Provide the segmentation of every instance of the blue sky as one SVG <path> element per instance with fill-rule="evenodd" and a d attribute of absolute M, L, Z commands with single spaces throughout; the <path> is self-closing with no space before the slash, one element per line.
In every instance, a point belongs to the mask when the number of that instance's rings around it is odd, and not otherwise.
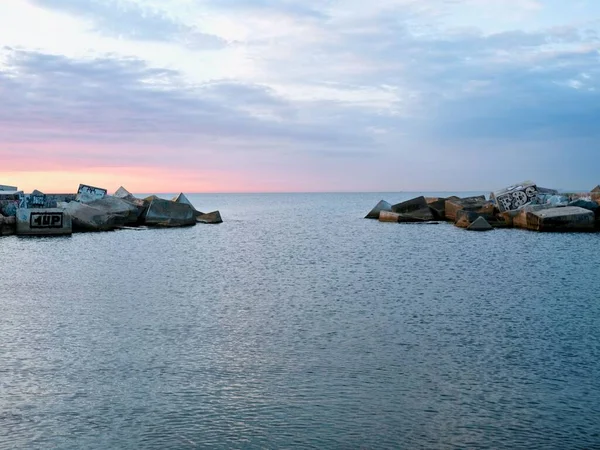
<path fill-rule="evenodd" d="M 600 182 L 593 163 L 600 153 L 600 2 L 541 0 L 387 0 L 357 1 L 185 0 L 4 0 L 0 5 L 0 89 L 3 107 L 0 113 L 0 183 L 63 190 L 79 181 L 115 189 L 122 183 L 134 190 L 243 191 L 332 191 L 491 190 L 526 179 L 556 188 L 589 189 Z"/>

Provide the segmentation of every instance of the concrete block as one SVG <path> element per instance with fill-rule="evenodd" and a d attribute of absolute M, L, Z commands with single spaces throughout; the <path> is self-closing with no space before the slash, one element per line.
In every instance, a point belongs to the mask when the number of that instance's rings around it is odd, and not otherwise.
<path fill-rule="evenodd" d="M 364 217 L 367 219 L 379 219 L 379 215 L 381 211 L 385 211 L 390 212 L 392 211 L 392 205 L 386 201 L 382 200 Z"/>
<path fill-rule="evenodd" d="M 72 234 L 72 223 L 70 215 L 61 209 L 55 208 L 42 208 L 38 209 L 18 208 L 16 216 L 16 231 L 17 235 L 41 236 L 47 236 L 68 235 Z"/>
<path fill-rule="evenodd" d="M 178 203 L 171 201 L 160 199 L 153 199 L 149 206 L 145 216 L 145 225 L 172 227 L 194 225 L 196 222 L 196 215 L 193 207 L 184 203 Z"/>

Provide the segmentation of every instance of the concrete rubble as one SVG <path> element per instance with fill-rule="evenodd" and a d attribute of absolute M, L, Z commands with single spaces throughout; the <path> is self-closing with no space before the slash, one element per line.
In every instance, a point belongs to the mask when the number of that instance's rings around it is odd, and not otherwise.
<path fill-rule="evenodd" d="M 166 200 L 154 195 L 139 199 L 122 186 L 113 195 L 109 195 L 107 189 L 81 184 L 76 194 L 47 194 L 37 190 L 27 194 L 13 186 L 0 185 L 0 236 L 16 235 L 27 236 L 60 236 L 69 235 L 75 232 L 108 231 L 120 229 L 145 229 L 149 227 L 175 227 L 192 226 L 197 223 L 216 224 L 223 222 L 220 212 L 203 213 L 197 210 L 185 194 L 181 193 L 172 200 Z"/>
<path fill-rule="evenodd" d="M 485 231 L 500 228 L 514 228 L 545 232 L 600 232 L 600 185 L 588 192 L 560 192 L 554 189 L 539 187 L 535 182 L 527 181 L 503 188 L 492 192 L 487 199 L 484 195 L 459 198 L 455 196 L 444 198 L 418 197 L 393 205 L 382 199 L 364 218 L 379 220 L 381 222 L 406 223 L 412 222 L 421 223 L 435 223 L 439 221 L 449 222 L 460 228 L 473 231 Z"/>

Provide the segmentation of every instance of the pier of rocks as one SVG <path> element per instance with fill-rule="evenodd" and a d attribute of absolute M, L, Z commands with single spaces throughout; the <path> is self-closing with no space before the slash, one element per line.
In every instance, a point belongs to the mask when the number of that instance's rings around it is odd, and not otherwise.
<path fill-rule="evenodd" d="M 528 230 L 546 232 L 554 231 L 575 232 L 589 232 L 600 231 L 600 185 L 588 192 L 579 192 L 561 193 L 557 190 L 539 187 L 534 182 L 522 182 L 493 192 L 487 196 L 433 198 L 421 196 L 393 205 L 382 199 L 365 217 L 383 222 L 404 223 L 427 223 L 452 222 L 455 226 L 472 231 L 488 231 L 498 228 L 518 228 Z"/>
<path fill-rule="evenodd" d="M 81 184 L 76 194 L 46 194 L 36 190 L 28 195 L 13 186 L 0 185 L 0 236 L 16 234 L 27 236 L 52 236 L 69 235 L 76 232 L 110 231 L 120 229 L 139 229 L 153 227 L 177 227 L 192 226 L 198 223 L 209 224 L 223 223 L 219 210 L 205 213 L 198 210 L 182 192 L 173 199 L 164 199 L 154 195 L 144 198 L 138 198 L 121 186 L 113 195 L 109 195 L 107 189 Z"/>

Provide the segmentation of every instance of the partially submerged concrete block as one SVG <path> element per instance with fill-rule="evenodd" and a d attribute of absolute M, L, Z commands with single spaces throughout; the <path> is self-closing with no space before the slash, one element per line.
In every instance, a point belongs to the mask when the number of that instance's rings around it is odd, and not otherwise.
<path fill-rule="evenodd" d="M 171 227 L 194 225 L 196 222 L 196 216 L 193 207 L 184 203 L 178 203 L 171 201 L 160 199 L 154 199 L 150 204 L 145 215 L 145 224 L 147 225 Z"/>
<path fill-rule="evenodd" d="M 422 196 L 403 202 L 391 206 L 392 212 L 405 216 L 403 222 L 420 221 L 433 221 L 435 218 L 424 196 Z"/>
<path fill-rule="evenodd" d="M 472 231 L 488 231 L 493 230 L 493 227 L 484 218 L 480 216 L 472 223 L 468 226 L 467 230 Z"/>
<path fill-rule="evenodd" d="M 436 199 L 426 199 L 428 203 L 429 208 L 432 213 L 435 220 L 446 220 L 445 208 L 446 198 L 438 198 Z"/>
<path fill-rule="evenodd" d="M 130 225 L 138 223 L 141 215 L 144 210 L 143 202 L 139 206 L 125 199 L 107 195 L 101 199 L 87 203 L 88 206 L 93 207 L 105 212 L 105 214 L 122 218 L 122 221 L 115 220 L 115 222 L 122 222 L 121 225 Z"/>
<path fill-rule="evenodd" d="M 214 212 L 197 215 L 196 216 L 196 221 L 200 223 L 209 224 L 218 224 L 223 223 L 221 216 L 219 211 L 214 211 Z"/>
<path fill-rule="evenodd" d="M 392 205 L 386 201 L 382 200 L 377 203 L 377 205 L 364 217 L 367 219 L 379 219 L 379 215 L 381 211 L 392 212 Z"/>
<path fill-rule="evenodd" d="M 40 209 L 18 208 L 16 218 L 16 235 L 43 236 L 70 235 L 72 232 L 72 223 L 70 215 L 62 209 L 54 208 Z"/>
<path fill-rule="evenodd" d="M 124 225 L 125 221 L 122 214 L 114 214 L 108 213 L 106 209 L 97 208 L 84 203 L 76 202 L 71 202 L 67 203 L 59 203 L 59 208 L 63 208 L 71 217 L 74 231 L 110 231 L 115 229 L 120 226 Z"/>
<path fill-rule="evenodd" d="M 568 206 L 566 207 L 542 209 L 537 211 L 522 211 L 514 220 L 514 224 L 518 227 L 536 231 L 592 231 L 595 226 L 595 216 L 593 212 L 579 207 Z"/>

